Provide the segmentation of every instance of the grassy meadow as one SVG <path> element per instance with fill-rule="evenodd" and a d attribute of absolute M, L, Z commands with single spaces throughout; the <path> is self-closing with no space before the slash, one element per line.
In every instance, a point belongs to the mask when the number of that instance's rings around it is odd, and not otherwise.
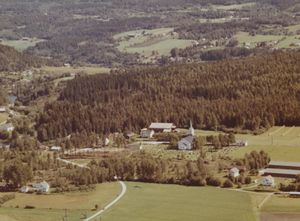
<path fill-rule="evenodd" d="M 33 194 L 28 194 L 16 193 L 16 198 L 5 203 L 0 209 L 0 221 L 4 217 L 9 221 L 38 221 L 42 220 L 49 221 L 53 221 L 62 220 L 66 209 L 70 220 L 68 221 L 79 221 L 84 214 L 91 215 L 96 211 L 92 211 L 96 204 L 101 208 L 102 208 L 110 202 L 120 193 L 121 189 L 120 184 L 115 182 L 113 183 L 106 183 L 97 185 L 96 190 L 88 192 L 75 192 L 60 194 L 39 195 Z M 34 206 L 36 209 L 23 209 L 27 205 Z"/>
<path fill-rule="evenodd" d="M 27 49 L 27 48 L 35 46 L 35 45 L 44 40 L 38 39 L 32 39 L 24 40 L 20 39 L 22 40 L 4 40 L 0 41 L 0 45 L 1 44 L 5 45 L 10 46 L 21 52 Z"/>
<path fill-rule="evenodd" d="M 257 219 L 251 203 L 251 197 L 246 193 L 230 191 L 216 188 L 206 187 L 201 188 L 197 187 L 189 187 L 173 185 L 166 185 L 139 183 L 135 183 L 127 182 L 127 192 L 123 199 L 105 213 L 102 215 L 101 221 L 154 221 L 164 221 L 168 220 L 177 221 L 185 220 L 194 221 L 205 221 L 209 220 L 220 221 L 254 221 Z"/>
<path fill-rule="evenodd" d="M 159 55 L 170 55 L 171 49 L 175 48 L 185 48 L 192 45 L 194 41 L 178 39 L 178 36 L 175 34 L 170 34 L 175 30 L 172 28 L 159 28 L 150 30 L 143 29 L 132 31 L 121 33 L 114 36 L 115 40 L 119 41 L 118 49 L 123 52 L 132 53 L 137 53 L 145 57 L 151 57 L 153 51 L 157 51 Z M 130 35 L 135 35 L 135 37 L 127 37 Z"/>

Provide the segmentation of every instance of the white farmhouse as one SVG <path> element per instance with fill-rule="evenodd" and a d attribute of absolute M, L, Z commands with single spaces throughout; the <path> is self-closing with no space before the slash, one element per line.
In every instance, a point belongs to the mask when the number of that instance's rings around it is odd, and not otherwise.
<path fill-rule="evenodd" d="M 140 134 L 141 138 L 152 138 L 154 134 L 154 130 L 146 129 L 148 128 L 145 128 L 141 129 L 141 130 Z"/>
<path fill-rule="evenodd" d="M 0 113 L 2 113 L 6 112 L 6 107 L 2 106 L 0 106 Z"/>
<path fill-rule="evenodd" d="M 59 146 L 53 146 L 49 149 L 52 151 L 61 151 L 62 148 Z"/>
<path fill-rule="evenodd" d="M 181 150 L 192 150 L 193 148 L 193 146 L 194 136 L 189 135 L 189 136 L 182 138 L 178 143 L 178 149 Z"/>
<path fill-rule="evenodd" d="M 240 174 L 239 173 L 239 169 L 235 167 L 234 167 L 230 169 L 229 174 L 230 176 L 234 178 L 239 176 Z"/>
<path fill-rule="evenodd" d="M 34 189 L 38 192 L 42 192 L 45 193 L 49 192 L 50 188 L 50 186 L 46 181 L 42 181 L 44 182 L 36 183 L 32 185 Z"/>
<path fill-rule="evenodd" d="M 273 186 L 271 187 L 275 186 L 275 181 L 273 177 L 269 175 L 270 176 L 263 177 L 262 182 L 261 180 L 261 185 L 266 186 Z"/>

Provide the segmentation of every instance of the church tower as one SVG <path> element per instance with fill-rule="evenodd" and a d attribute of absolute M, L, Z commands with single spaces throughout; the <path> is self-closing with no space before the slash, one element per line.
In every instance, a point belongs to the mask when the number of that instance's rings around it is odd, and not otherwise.
<path fill-rule="evenodd" d="M 192 121 L 190 121 L 190 127 L 188 131 L 188 135 L 194 136 L 195 134 L 195 133 L 194 129 L 192 125 Z"/>

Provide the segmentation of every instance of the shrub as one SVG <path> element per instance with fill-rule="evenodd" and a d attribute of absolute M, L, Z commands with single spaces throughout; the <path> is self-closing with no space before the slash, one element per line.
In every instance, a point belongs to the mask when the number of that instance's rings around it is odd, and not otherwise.
<path fill-rule="evenodd" d="M 232 188 L 233 186 L 233 182 L 229 179 L 228 179 L 224 181 L 223 186 L 225 188 Z"/>
<path fill-rule="evenodd" d="M 27 205 L 23 208 L 26 209 L 35 209 L 35 207 L 30 205 Z"/>
<path fill-rule="evenodd" d="M 208 177 L 206 181 L 208 185 L 213 186 L 220 186 L 221 184 L 221 180 L 218 178 L 212 177 Z"/>
<path fill-rule="evenodd" d="M 249 176 L 248 175 L 245 179 L 245 184 L 250 184 L 252 181 L 251 177 Z"/>

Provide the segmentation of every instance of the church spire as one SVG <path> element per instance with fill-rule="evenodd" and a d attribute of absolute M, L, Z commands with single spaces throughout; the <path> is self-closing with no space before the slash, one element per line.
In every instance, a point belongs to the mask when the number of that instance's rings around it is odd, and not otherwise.
<path fill-rule="evenodd" d="M 195 134 L 195 133 L 194 129 L 192 125 L 192 121 L 190 119 L 190 127 L 188 133 L 188 135 L 190 135 L 194 136 Z"/>

